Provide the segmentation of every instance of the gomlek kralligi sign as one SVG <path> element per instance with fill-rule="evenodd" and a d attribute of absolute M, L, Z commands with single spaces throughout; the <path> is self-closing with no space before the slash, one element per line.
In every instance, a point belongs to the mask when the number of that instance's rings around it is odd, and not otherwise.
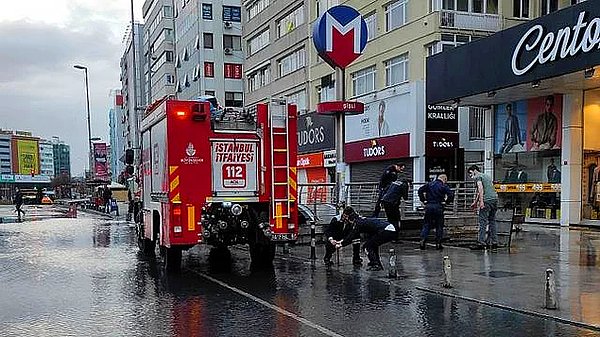
<path fill-rule="evenodd" d="M 249 191 L 256 190 L 257 186 L 257 145 L 255 142 L 243 141 L 218 141 L 212 143 L 212 159 L 214 171 L 213 184 L 215 191 L 233 191 L 240 190 Z"/>
<path fill-rule="evenodd" d="M 316 22 L 313 29 L 313 40 L 318 53 L 320 57 L 333 67 L 338 67 L 344 69 L 360 56 L 363 52 L 366 46 L 368 38 L 367 24 L 358 11 L 351 7 L 344 5 L 334 6 L 327 10 Z"/>

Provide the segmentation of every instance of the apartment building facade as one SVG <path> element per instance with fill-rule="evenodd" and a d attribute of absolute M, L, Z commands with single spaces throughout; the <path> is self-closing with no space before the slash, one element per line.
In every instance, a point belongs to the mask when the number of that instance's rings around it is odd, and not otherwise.
<path fill-rule="evenodd" d="M 146 62 L 144 55 L 142 43 L 144 27 L 144 24 L 135 23 L 129 33 L 125 41 L 125 50 L 121 60 L 121 93 L 123 97 L 123 105 L 121 121 L 124 131 L 124 144 L 126 149 L 139 149 L 141 142 L 140 130 L 141 120 L 147 104 L 145 89 L 145 82 L 143 70 Z M 139 158 L 139 151 L 135 151 L 137 157 Z"/>
<path fill-rule="evenodd" d="M 12 174 L 12 166 L 11 136 L 12 132 L 8 131 L 0 130 L 0 174 Z"/>
<path fill-rule="evenodd" d="M 174 0 L 146 0 L 143 5 L 142 11 L 145 24 L 143 35 L 143 46 L 145 62 L 144 73 L 146 88 L 146 101 L 150 104 L 164 97 L 175 93 L 176 78 L 175 63 L 175 26 L 174 22 L 175 10 L 175 4 Z"/>
<path fill-rule="evenodd" d="M 116 181 L 120 173 L 124 170 L 125 166 L 123 160 L 126 148 L 125 143 L 125 135 L 123 107 L 123 97 L 120 90 L 112 90 L 110 93 L 110 98 L 112 105 L 109 109 L 109 131 L 110 153 L 110 169 L 112 173 L 112 179 Z"/>
<path fill-rule="evenodd" d="M 54 171 L 54 176 L 66 175 L 70 177 L 71 175 L 70 146 L 62 141 L 57 137 L 52 138 L 53 149 Z"/>
<path fill-rule="evenodd" d="M 243 108 L 243 68 L 244 58 L 242 50 L 242 32 L 241 23 L 242 19 L 241 4 L 239 0 L 204 1 L 200 0 L 176 0 L 176 7 L 177 14 L 175 19 L 176 45 L 175 65 L 177 74 L 175 91 L 179 99 L 195 99 L 203 95 L 215 96 L 222 106 L 226 107 Z"/>

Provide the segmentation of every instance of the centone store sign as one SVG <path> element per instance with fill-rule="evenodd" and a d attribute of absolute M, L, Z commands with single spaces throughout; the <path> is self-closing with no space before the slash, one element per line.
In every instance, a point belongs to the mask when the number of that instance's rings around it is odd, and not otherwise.
<path fill-rule="evenodd" d="M 435 104 L 517 85 L 559 76 L 585 70 L 600 64 L 600 6 L 597 0 L 580 3 L 539 18 L 499 32 L 489 37 L 476 40 L 460 48 L 456 48 L 427 58 L 427 104 Z"/>

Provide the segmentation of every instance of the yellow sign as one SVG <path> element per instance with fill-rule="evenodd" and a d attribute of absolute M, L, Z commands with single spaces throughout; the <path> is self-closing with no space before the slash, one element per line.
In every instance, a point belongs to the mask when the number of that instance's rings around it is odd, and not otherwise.
<path fill-rule="evenodd" d="M 561 191 L 561 184 L 537 183 L 525 183 L 521 184 L 495 184 L 494 187 L 498 193 L 539 193 L 537 192 L 545 193 L 552 192 L 556 193 Z"/>
<path fill-rule="evenodd" d="M 34 140 L 28 140 L 20 139 L 16 141 L 17 153 L 17 159 L 18 165 L 17 174 L 28 175 L 32 173 L 39 174 L 39 155 L 38 142 Z"/>

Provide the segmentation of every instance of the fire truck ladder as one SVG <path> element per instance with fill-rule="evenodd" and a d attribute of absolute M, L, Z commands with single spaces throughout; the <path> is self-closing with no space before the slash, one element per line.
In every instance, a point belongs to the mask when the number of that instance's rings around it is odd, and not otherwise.
<path fill-rule="evenodd" d="M 291 205 L 289 180 L 290 178 L 290 160 L 288 152 L 289 146 L 288 120 L 287 105 L 285 101 L 273 101 L 269 106 L 270 129 L 271 143 L 271 164 L 272 162 L 271 182 L 273 219 L 289 218 Z M 277 212 L 277 206 L 281 203 L 286 203 L 287 207 L 279 212 Z M 285 148 L 276 147 L 281 145 L 285 144 Z M 285 161 L 280 157 L 285 155 Z M 281 173 L 285 169 L 285 175 Z M 285 195 L 285 198 L 281 198 L 281 195 Z M 281 177 L 285 176 L 285 180 Z"/>

